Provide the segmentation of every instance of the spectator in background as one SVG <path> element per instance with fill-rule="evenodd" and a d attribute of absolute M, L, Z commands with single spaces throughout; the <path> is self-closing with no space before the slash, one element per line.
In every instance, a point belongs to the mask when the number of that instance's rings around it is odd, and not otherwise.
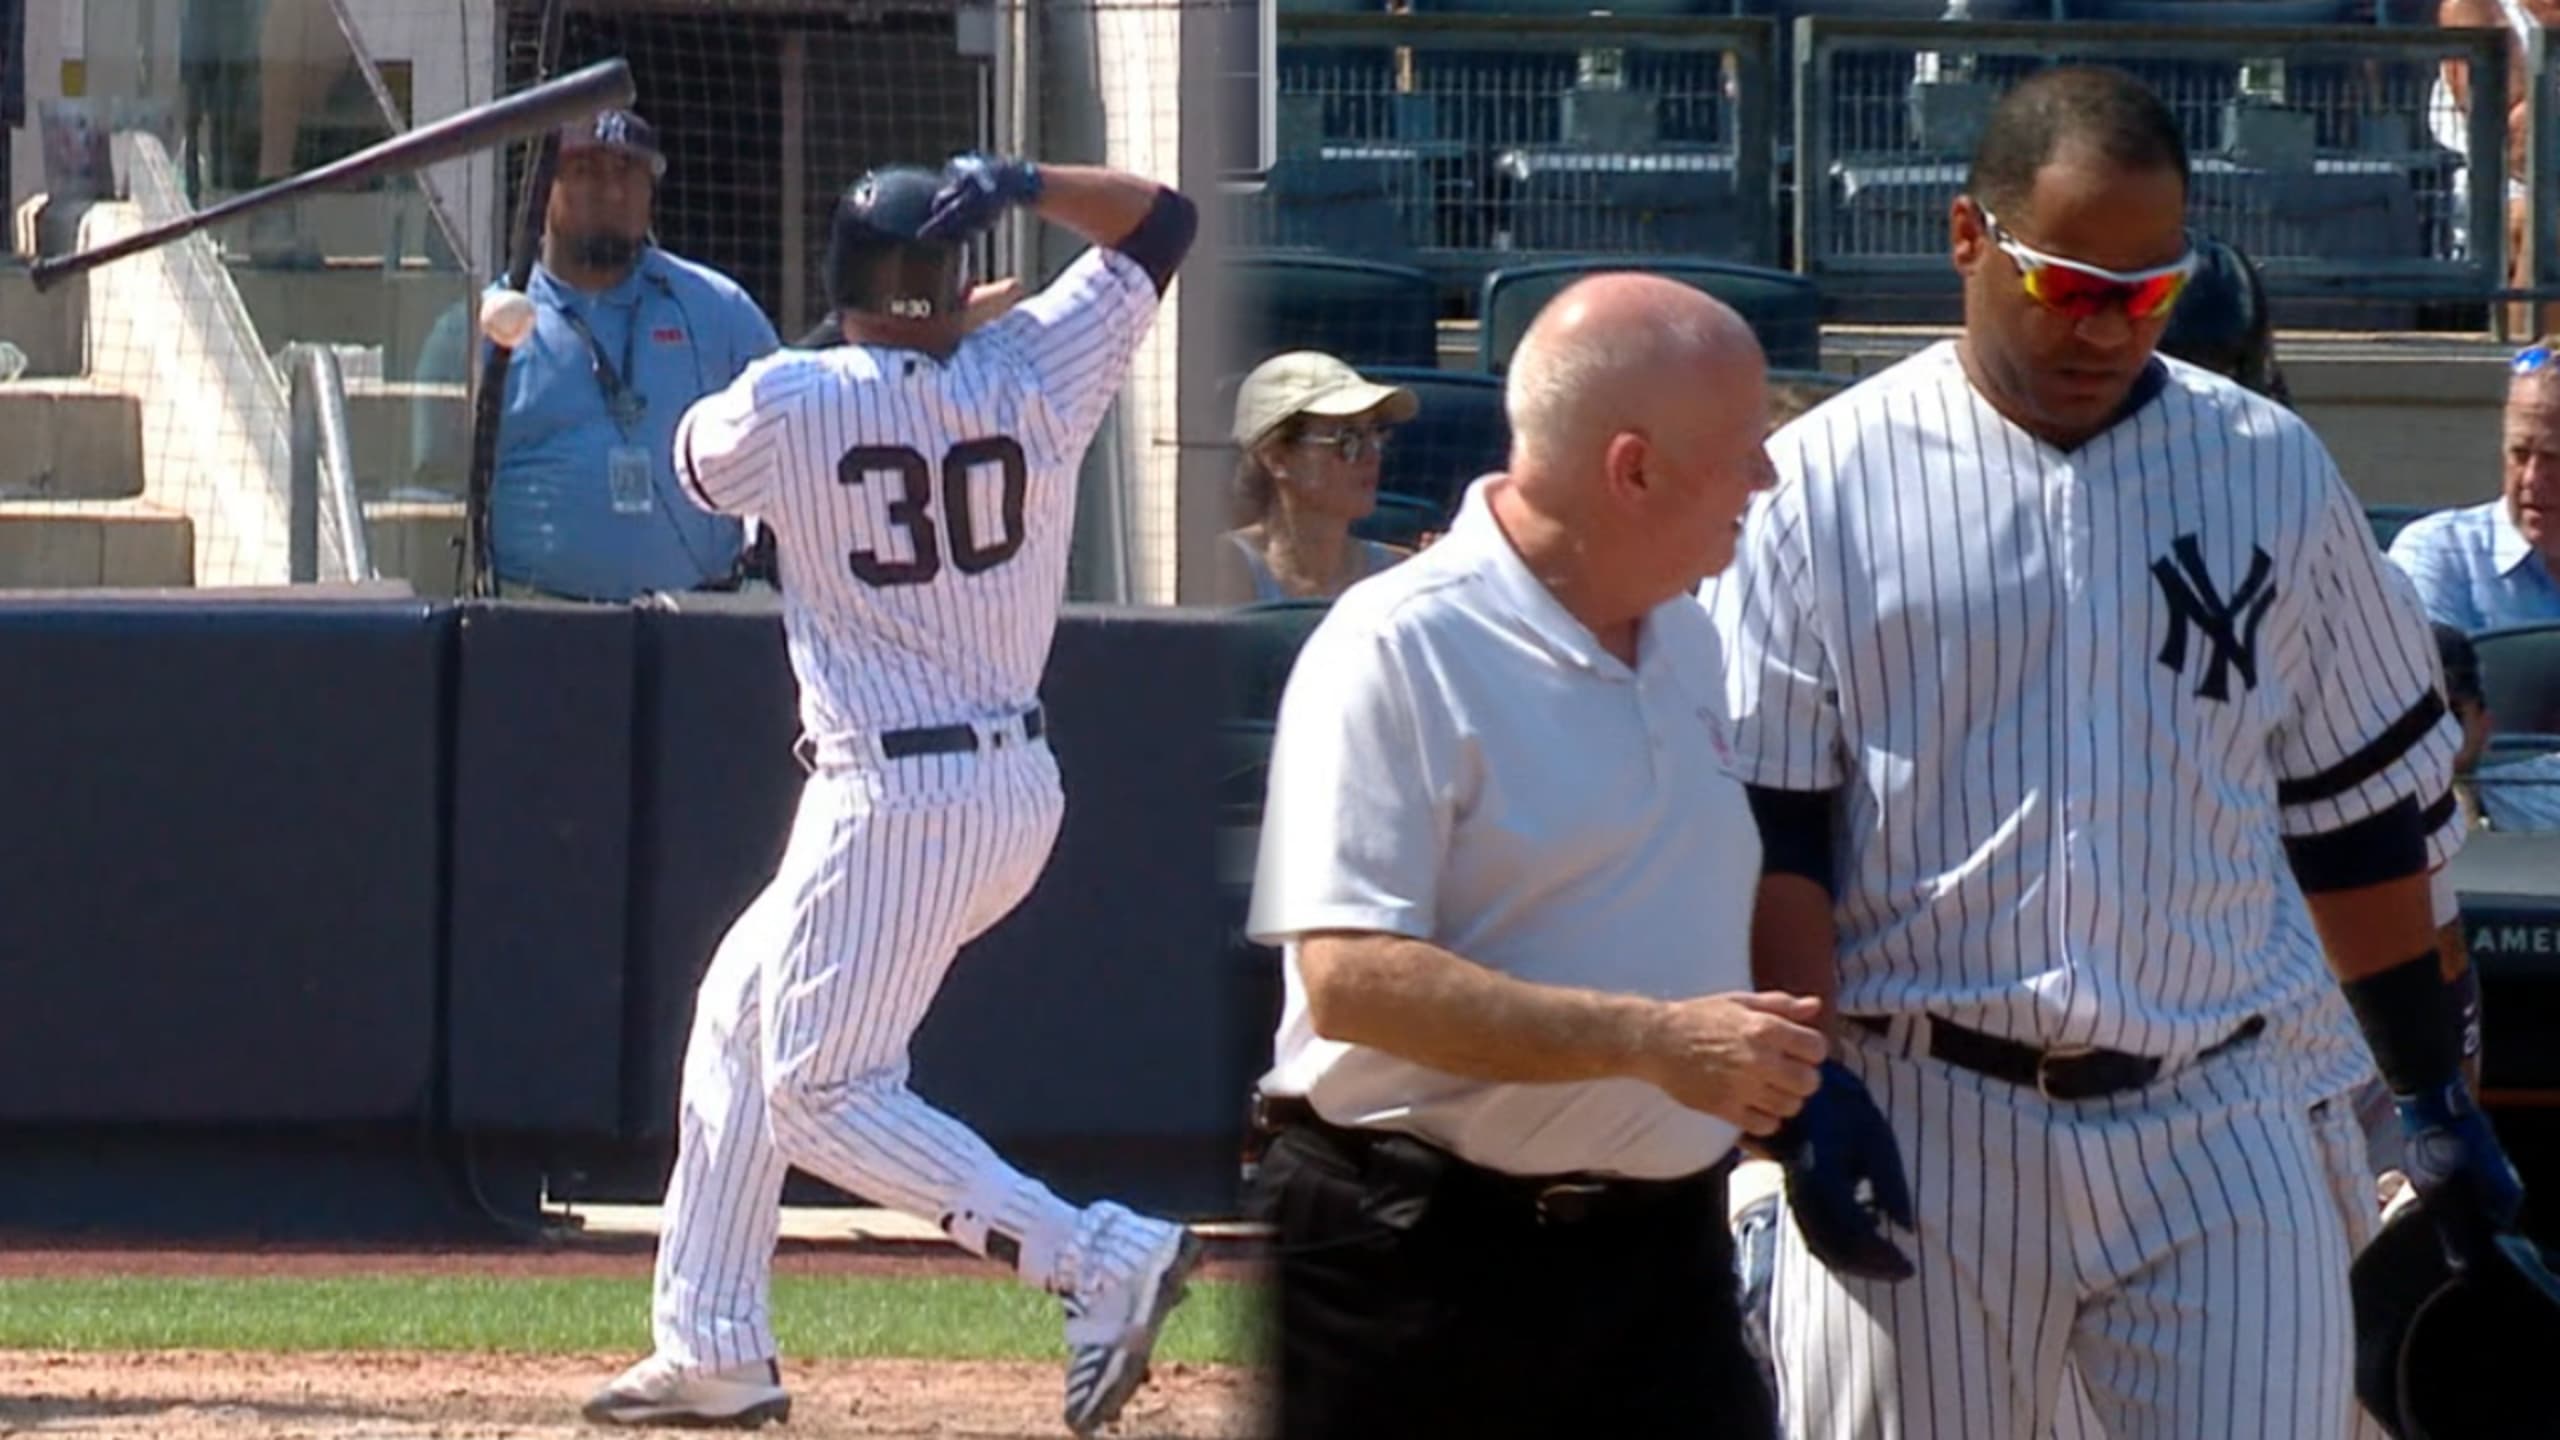
<path fill-rule="evenodd" d="M 1353 537 L 1350 528 L 1375 510 L 1387 428 L 1413 419 L 1420 401 L 1410 389 L 1373 383 L 1332 355 L 1303 350 L 1273 357 L 1252 370 L 1238 390 L 1232 434 L 1239 448 L 1237 527 L 1219 549 L 1215 599 L 1230 604 L 1298 598 L 1329 598 L 1410 556 L 1409 549 Z"/>
<path fill-rule="evenodd" d="M 2479 505 L 2440 511 L 2415 519 L 2394 538 L 2388 554 L 2414 582 L 2431 619 L 2470 632 L 2560 619 L 2560 352 L 2547 340 L 2518 353 L 2512 365 L 2503 418 L 2503 481 L 2501 497 Z"/>
<path fill-rule="evenodd" d="M 506 383 L 490 499 L 492 563 L 503 593 L 619 603 L 652 592 L 735 589 L 741 577 L 745 535 L 739 521 L 705 512 L 677 491 L 672 458 L 673 431 L 686 408 L 780 347 L 777 334 L 754 300 L 728 276 L 660 249 L 651 239 L 654 192 L 667 163 L 649 124 L 629 111 L 611 110 L 562 133 L 541 255 L 526 290 L 538 310 L 535 330 L 515 352 Z M 469 436 L 445 411 L 419 437 L 433 484 L 458 492 Z M 465 361 L 458 322 L 431 339 L 417 376 L 421 381 L 462 381 Z"/>
<path fill-rule="evenodd" d="M 2529 15 L 2547 29 L 2560 25 L 2560 0 L 2439 0 L 2437 23 L 2448 28 L 2486 28 L 2507 30 L 2508 75 L 2506 93 L 2507 184 L 2505 209 L 2507 226 L 2508 286 L 2522 286 L 2527 272 L 2524 242 L 2528 189 L 2525 173 L 2528 81 L 2524 69 L 2526 38 L 2523 17 Z M 2457 60 L 2443 62 L 2429 105 L 2430 129 L 2439 144 L 2458 152 L 2468 151 L 2469 66 Z M 2510 325 L 2515 333 L 2545 333 L 2560 321 L 2560 306 L 2510 305 Z M 2458 221 L 2468 214 L 2470 178 L 2467 165 L 2454 171 L 2453 212 Z"/>

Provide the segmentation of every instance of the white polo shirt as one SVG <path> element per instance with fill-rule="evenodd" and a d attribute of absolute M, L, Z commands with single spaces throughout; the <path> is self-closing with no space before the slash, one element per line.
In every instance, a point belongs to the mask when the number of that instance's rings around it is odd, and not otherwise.
<path fill-rule="evenodd" d="M 1285 950 L 1286 1000 L 1265 1093 L 1304 1097 L 1333 1124 L 1405 1130 L 1484 1167 L 1532 1176 L 1584 1171 L 1661 1179 L 1694 1173 L 1723 1159 L 1738 1137 L 1734 1125 L 1679 1105 L 1652 1084 L 1627 1078 L 1568 1084 L 1488 1084 L 1313 1034 L 1293 935 L 1344 928 L 1420 938 L 1522 981 L 1671 999 L 1749 989 L 1748 939 L 1762 852 L 1746 796 L 1729 771 L 1719 643 L 1703 609 L 1684 594 L 1646 617 L 1634 670 L 1609 655 L 1526 568 L 1484 503 L 1491 478 L 1472 486 L 1448 535 L 1415 558 L 1349 589 L 1310 638 L 1296 663 L 1280 710 L 1248 933 Z"/>

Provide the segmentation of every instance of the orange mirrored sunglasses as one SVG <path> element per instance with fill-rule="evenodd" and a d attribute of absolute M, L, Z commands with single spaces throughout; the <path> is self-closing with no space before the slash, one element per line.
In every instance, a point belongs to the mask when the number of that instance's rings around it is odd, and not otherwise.
<path fill-rule="evenodd" d="M 2173 264 L 2135 272 L 2116 271 L 2041 252 L 2015 239 L 1990 211 L 1976 205 L 1994 243 L 2018 266 L 2024 292 L 2041 306 L 2074 318 L 2083 318 L 2118 305 L 2131 320 L 2149 320 L 2165 314 L 2183 292 L 2198 267 L 2199 258 L 2191 242 L 2184 256 Z"/>

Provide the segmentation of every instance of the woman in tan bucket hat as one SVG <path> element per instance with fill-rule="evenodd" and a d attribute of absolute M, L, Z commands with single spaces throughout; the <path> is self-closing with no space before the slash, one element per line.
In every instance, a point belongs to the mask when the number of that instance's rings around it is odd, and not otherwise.
<path fill-rule="evenodd" d="M 1310 350 L 1276 355 L 1253 370 L 1239 387 L 1232 434 L 1239 447 L 1237 524 L 1219 550 L 1218 600 L 1227 604 L 1298 598 L 1327 598 L 1411 555 L 1405 548 L 1351 537 L 1349 528 L 1374 510 L 1387 428 L 1413 419 L 1420 404 L 1412 390 L 1372 382 L 1334 356 Z"/>

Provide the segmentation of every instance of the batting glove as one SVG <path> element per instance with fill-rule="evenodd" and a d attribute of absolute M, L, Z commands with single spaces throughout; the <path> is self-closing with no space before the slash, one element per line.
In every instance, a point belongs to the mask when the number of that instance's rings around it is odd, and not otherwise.
<path fill-rule="evenodd" d="M 2491 1259 L 2496 1236 L 2516 1229 L 2525 1197 L 2521 1180 L 2464 1082 L 2457 1080 L 2425 1094 L 2394 1097 L 2406 1141 L 2404 1169 L 2419 1198 L 2437 1218 L 2449 1262 L 2458 1272 Z"/>
<path fill-rule="evenodd" d="M 1835 1273 L 1897 1282 L 1916 1274 L 1914 1265 L 1884 1231 L 1888 1222 L 1915 1229 L 1910 1195 L 1896 1139 L 1863 1083 L 1837 1060 L 1821 1065 L 1821 1085 L 1798 1112 L 1762 1144 L 1767 1154 L 1784 1168 L 1788 1203 L 1809 1251 Z"/>
<path fill-rule="evenodd" d="M 935 241 L 964 237 L 989 228 L 1008 208 L 1036 203 L 1043 188 L 1040 173 L 1033 163 L 972 153 L 955 157 L 945 167 L 944 180 L 919 231 L 919 238 Z"/>

